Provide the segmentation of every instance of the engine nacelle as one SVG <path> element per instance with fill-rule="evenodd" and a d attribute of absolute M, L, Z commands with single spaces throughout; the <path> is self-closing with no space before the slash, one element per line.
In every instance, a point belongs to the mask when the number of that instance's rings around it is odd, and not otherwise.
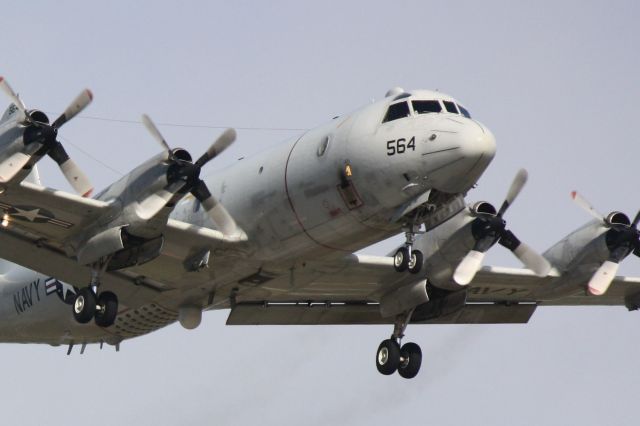
<path fill-rule="evenodd" d="M 51 123 L 47 115 L 43 112 L 39 110 L 29 110 L 28 113 L 32 120 L 38 122 L 47 124 Z M 22 121 L 26 121 L 26 117 L 24 117 Z"/>
<path fill-rule="evenodd" d="M 620 211 L 615 211 L 610 213 L 606 216 L 605 221 L 608 226 L 620 225 L 624 225 L 629 226 L 631 222 L 628 216 Z"/>
<path fill-rule="evenodd" d="M 415 310 L 412 316 L 412 321 L 420 322 L 434 319 L 454 313 L 465 307 L 467 294 L 466 290 L 454 291 L 447 291 L 431 288 L 429 294 L 430 298 L 429 302 L 419 305 Z"/>
<path fill-rule="evenodd" d="M 452 279 L 454 271 L 461 259 L 475 245 L 475 239 L 472 230 L 472 225 L 477 216 L 477 212 L 489 212 L 489 209 L 476 203 L 473 207 L 464 209 L 450 219 L 430 231 L 427 238 L 420 238 L 415 245 L 415 249 L 422 251 L 424 258 L 424 264 L 423 269 L 426 273 L 429 283 L 436 287 L 451 290 L 456 290 L 460 288 Z"/>
<path fill-rule="evenodd" d="M 419 282 L 412 284 L 403 286 L 388 293 L 383 296 L 380 301 L 380 311 L 383 318 L 391 317 L 408 311 L 421 304 L 428 302 L 429 298 L 426 289 L 426 280 L 420 280 Z"/>
<path fill-rule="evenodd" d="M 496 215 L 497 211 L 493 205 L 488 202 L 484 201 L 480 201 L 478 202 L 477 202 L 470 208 L 472 213 L 477 216 L 483 214 Z"/>
<path fill-rule="evenodd" d="M 160 253 L 164 239 L 162 235 L 149 239 L 145 239 L 134 236 L 128 233 L 125 227 L 113 227 L 100 232 L 94 235 L 81 245 L 76 255 L 78 262 L 83 265 L 90 265 L 108 258 L 107 271 L 122 269 L 131 266 L 143 264 L 156 258 Z"/>

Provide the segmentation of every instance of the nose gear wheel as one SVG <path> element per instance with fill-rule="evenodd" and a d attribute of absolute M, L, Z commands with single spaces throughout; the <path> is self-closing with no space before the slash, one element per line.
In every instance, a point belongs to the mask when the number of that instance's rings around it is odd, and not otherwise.
<path fill-rule="evenodd" d="M 394 256 L 394 267 L 397 272 L 401 272 L 408 271 L 413 274 L 416 274 L 420 272 L 424 259 L 422 252 L 418 250 L 412 250 L 408 247 L 400 247 L 396 252 Z"/>
<path fill-rule="evenodd" d="M 417 250 L 413 250 L 413 244 L 415 240 L 415 236 L 419 229 L 415 226 L 411 226 L 409 230 L 405 232 L 406 240 L 405 245 L 397 250 L 393 257 L 394 259 L 394 267 L 397 272 L 403 272 L 408 270 L 410 273 L 415 274 L 419 273 L 423 265 L 424 257 L 421 251 Z"/>

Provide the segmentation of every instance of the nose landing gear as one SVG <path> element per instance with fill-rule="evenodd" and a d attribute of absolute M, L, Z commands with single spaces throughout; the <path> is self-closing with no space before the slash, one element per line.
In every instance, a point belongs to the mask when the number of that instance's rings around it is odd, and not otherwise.
<path fill-rule="evenodd" d="M 405 245 L 397 250 L 394 256 L 394 267 L 397 272 L 403 272 L 407 270 L 413 274 L 417 274 L 421 270 L 424 259 L 422 252 L 418 250 L 413 250 L 413 246 L 416 234 L 418 229 L 413 225 L 409 230 L 405 232 L 406 240 Z"/>
<path fill-rule="evenodd" d="M 394 325 L 394 331 L 390 339 L 384 340 L 379 346 L 376 355 L 376 366 L 379 372 L 384 375 L 391 375 L 397 371 L 400 376 L 407 379 L 415 377 L 418 373 L 420 369 L 422 361 L 422 353 L 419 345 L 412 343 L 407 343 L 401 346 L 401 340 L 404 335 L 404 331 L 413 313 L 413 309 L 407 314 L 399 315 Z"/>

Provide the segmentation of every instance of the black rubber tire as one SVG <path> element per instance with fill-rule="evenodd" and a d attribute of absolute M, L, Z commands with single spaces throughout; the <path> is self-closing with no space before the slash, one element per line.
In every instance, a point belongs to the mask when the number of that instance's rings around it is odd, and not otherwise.
<path fill-rule="evenodd" d="M 114 293 L 106 291 L 99 294 L 97 304 L 104 309 L 97 309 L 95 315 L 95 323 L 100 327 L 108 327 L 114 324 L 118 310 L 118 301 L 117 297 Z"/>
<path fill-rule="evenodd" d="M 96 296 L 92 289 L 88 287 L 80 289 L 74 300 L 72 307 L 74 317 L 79 323 L 86 324 L 94 317 L 96 310 Z"/>
<path fill-rule="evenodd" d="M 397 272 L 403 272 L 408 269 L 409 261 L 409 253 L 407 247 L 400 247 L 394 255 L 394 267 Z"/>
<path fill-rule="evenodd" d="M 422 361 L 422 355 L 421 348 L 416 343 L 405 343 L 400 350 L 401 357 L 403 358 L 403 362 L 399 363 L 398 370 L 399 375 L 406 379 L 414 378 L 418 373 L 420 369 Z"/>
<path fill-rule="evenodd" d="M 388 339 L 382 342 L 379 346 L 376 355 L 376 366 L 379 372 L 384 375 L 390 375 L 397 371 L 400 361 L 400 349 L 398 344 L 394 340 Z"/>
<path fill-rule="evenodd" d="M 411 261 L 409 262 L 408 269 L 410 273 L 415 274 L 419 273 L 422 268 L 424 260 L 424 257 L 421 251 L 417 250 L 413 250 L 411 254 Z"/>

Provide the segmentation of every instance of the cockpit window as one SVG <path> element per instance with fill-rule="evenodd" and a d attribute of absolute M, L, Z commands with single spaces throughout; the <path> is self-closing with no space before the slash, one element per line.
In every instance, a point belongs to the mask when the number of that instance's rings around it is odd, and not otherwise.
<path fill-rule="evenodd" d="M 383 120 L 383 123 L 395 120 L 409 116 L 410 112 L 409 107 L 407 102 L 402 102 L 390 105 L 388 110 Z"/>
<path fill-rule="evenodd" d="M 463 116 L 468 117 L 466 118 L 471 118 L 471 116 L 467 109 L 458 104 L 458 108 Z"/>
<path fill-rule="evenodd" d="M 437 113 L 442 111 L 441 104 L 436 100 L 415 100 L 411 103 L 416 114 L 433 113 Z"/>
<path fill-rule="evenodd" d="M 454 103 L 450 101 L 443 101 L 445 107 L 448 112 L 457 114 L 459 113 Z"/>

